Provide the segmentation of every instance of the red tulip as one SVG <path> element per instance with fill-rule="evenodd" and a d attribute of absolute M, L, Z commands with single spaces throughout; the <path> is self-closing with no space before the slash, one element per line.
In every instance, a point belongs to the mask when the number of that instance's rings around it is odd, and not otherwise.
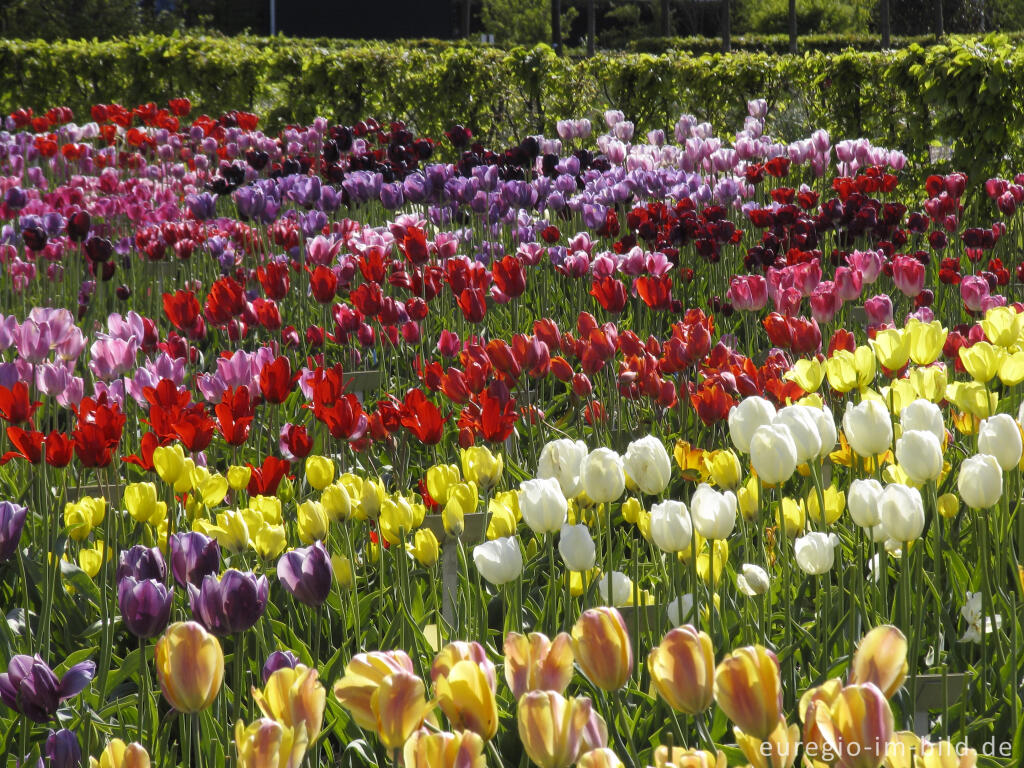
<path fill-rule="evenodd" d="M 173 294 L 163 293 L 163 307 L 166 315 L 175 328 L 183 332 L 189 332 L 195 327 L 200 315 L 200 305 L 192 291 L 178 290 Z"/>
<path fill-rule="evenodd" d="M 289 359 L 282 356 L 269 363 L 265 364 L 261 370 L 259 378 L 260 391 L 268 402 L 278 404 L 283 403 L 291 393 L 293 385 L 298 380 L 298 375 L 293 375 Z"/>
<path fill-rule="evenodd" d="M 647 306 L 657 310 L 666 310 L 670 308 L 672 299 L 671 291 L 672 287 L 672 278 L 666 275 L 658 276 L 645 275 L 637 278 L 634 283 L 636 291 Z"/>
<path fill-rule="evenodd" d="M 468 322 L 475 323 L 481 322 L 486 313 L 486 298 L 484 292 L 478 288 L 466 288 L 459 294 L 457 303 L 465 318 Z"/>
<path fill-rule="evenodd" d="M 321 304 L 330 304 L 334 299 L 338 284 L 338 280 L 333 270 L 325 265 L 318 265 L 313 271 L 310 277 L 310 284 L 311 292 L 315 300 Z"/>
<path fill-rule="evenodd" d="M 304 459 L 311 453 L 313 446 L 313 441 L 304 426 L 288 423 L 281 428 L 279 439 L 279 449 L 286 458 L 291 461 Z"/>
<path fill-rule="evenodd" d="M 526 285 L 526 276 L 522 260 L 513 255 L 508 255 L 503 258 L 494 262 L 492 266 L 492 275 L 494 282 L 503 295 L 509 299 L 517 298 L 524 293 Z"/>
<path fill-rule="evenodd" d="M 243 385 L 233 389 L 228 389 L 224 394 L 221 401 L 215 408 L 217 419 L 218 427 L 224 439 L 229 445 L 236 446 L 244 444 L 248 437 L 250 429 L 255 413 L 248 388 Z"/>
<path fill-rule="evenodd" d="M 627 299 L 624 284 L 619 280 L 609 275 L 594 280 L 590 291 L 604 310 L 616 314 L 620 313 L 625 307 Z"/>
<path fill-rule="evenodd" d="M 30 401 L 28 387 L 24 382 L 18 381 L 10 388 L 0 385 L 0 417 L 12 424 L 18 424 L 31 421 L 32 415 L 42 402 L 37 401 Z"/>
<path fill-rule="evenodd" d="M 275 495 L 281 481 L 291 468 L 291 463 L 268 454 L 258 468 L 248 463 L 251 473 L 247 490 L 250 495 L 260 495 L 271 496 Z"/>
<path fill-rule="evenodd" d="M 280 301 L 287 295 L 290 285 L 289 267 L 286 263 L 276 262 L 269 262 L 257 269 L 257 277 L 264 291 L 265 296 L 269 299 Z"/>
<path fill-rule="evenodd" d="M 443 435 L 444 419 L 439 409 L 427 399 L 421 389 L 411 389 L 405 396 L 401 411 L 401 424 L 411 431 L 421 442 L 430 445 L 437 444 Z"/>

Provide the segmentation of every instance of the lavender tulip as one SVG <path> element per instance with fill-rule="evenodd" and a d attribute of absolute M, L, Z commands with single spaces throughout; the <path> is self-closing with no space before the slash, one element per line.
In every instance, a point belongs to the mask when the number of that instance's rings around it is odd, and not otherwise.
<path fill-rule="evenodd" d="M 239 633 L 253 627 L 266 610 L 269 586 L 265 576 L 256 577 L 253 573 L 229 569 L 218 579 L 212 575 L 207 575 L 202 581 L 201 588 L 189 583 L 190 603 L 194 617 L 215 635 L 226 635 Z"/>
<path fill-rule="evenodd" d="M 159 581 L 165 581 L 167 573 L 167 567 L 160 550 L 156 547 L 148 548 L 141 545 L 136 545 L 121 553 L 116 577 L 118 581 L 128 576 L 140 581 L 153 579 Z"/>
<path fill-rule="evenodd" d="M 279 559 L 277 567 L 278 578 L 292 596 L 301 603 L 311 606 L 321 606 L 329 595 L 332 579 L 332 568 L 329 554 L 321 542 L 317 542 L 308 547 L 296 549 L 286 553 Z"/>
<path fill-rule="evenodd" d="M 61 702 L 78 694 L 89 684 L 95 673 L 95 663 L 89 660 L 72 666 L 60 680 L 41 657 L 18 654 L 11 658 L 5 673 L 0 674 L 0 702 L 38 723 L 44 723 L 53 719 Z"/>
<path fill-rule="evenodd" d="M 273 651 L 268 657 L 262 669 L 262 675 L 263 683 L 266 684 L 272 674 L 276 671 L 283 668 L 289 668 L 294 669 L 299 663 L 298 658 L 290 651 Z"/>
<path fill-rule="evenodd" d="M 50 731 L 45 747 L 45 751 L 50 768 L 77 768 L 81 763 L 82 756 L 80 746 L 77 737 L 73 731 L 62 729 L 58 731 Z"/>
<path fill-rule="evenodd" d="M 133 576 L 126 576 L 118 583 L 118 605 L 126 628 L 134 635 L 140 638 L 151 638 L 161 633 L 169 623 L 173 594 L 163 582 L 155 579 L 136 580 Z"/>
<path fill-rule="evenodd" d="M 171 568 L 177 584 L 183 588 L 189 585 L 199 585 L 207 575 L 217 572 L 220 565 L 220 548 L 216 541 L 197 531 L 171 535 L 170 546 Z"/>
<path fill-rule="evenodd" d="M 27 508 L 8 501 L 1 501 L 0 506 L 0 563 L 10 559 L 17 551 L 27 515 Z"/>

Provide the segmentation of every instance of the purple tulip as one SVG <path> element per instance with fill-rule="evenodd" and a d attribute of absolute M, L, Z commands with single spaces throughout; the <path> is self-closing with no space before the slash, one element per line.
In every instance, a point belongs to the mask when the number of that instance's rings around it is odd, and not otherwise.
<path fill-rule="evenodd" d="M 198 589 L 193 583 L 188 586 L 191 607 L 194 617 L 215 635 L 226 635 L 239 633 L 252 627 L 264 613 L 268 597 L 269 586 L 266 576 L 257 577 L 252 573 L 229 569 L 218 580 L 216 576 L 207 575 Z"/>
<path fill-rule="evenodd" d="M 298 665 L 299 661 L 295 654 L 290 651 L 274 651 L 268 657 L 262 671 L 262 677 L 264 685 L 266 684 L 272 674 L 279 669 L 286 668 L 294 669 Z"/>
<path fill-rule="evenodd" d="M 45 751 L 50 768 L 77 768 L 81 763 L 82 756 L 80 746 L 76 735 L 72 731 L 65 729 L 57 731 L 50 731 L 45 747 Z"/>
<path fill-rule="evenodd" d="M 131 576 L 125 576 L 118 583 L 118 605 L 126 628 L 134 635 L 140 638 L 151 638 L 161 633 L 169 622 L 173 596 L 172 591 L 161 581 L 154 579 L 137 580 Z"/>
<path fill-rule="evenodd" d="M 297 600 L 306 605 L 317 607 L 323 604 L 329 595 L 332 582 L 332 567 L 329 554 L 321 542 L 316 542 L 312 546 L 292 550 L 282 555 L 278 562 L 277 569 L 278 578 L 290 594 Z"/>
<path fill-rule="evenodd" d="M 0 506 L 0 563 L 10 559 L 17 551 L 27 515 L 27 508 L 8 501 L 1 501 Z"/>
<path fill-rule="evenodd" d="M 151 579 L 159 581 L 166 581 L 167 567 L 161 552 L 157 547 L 148 548 L 141 545 L 136 545 L 121 553 L 116 577 L 118 581 L 128 576 L 140 581 Z"/>
<path fill-rule="evenodd" d="M 95 663 L 89 660 L 72 666 L 60 680 L 41 657 L 18 654 L 11 658 L 6 673 L 0 674 L 0 702 L 38 723 L 46 723 L 54 717 L 61 702 L 78 694 L 89 684 L 95 673 Z"/>
<path fill-rule="evenodd" d="M 170 547 L 171 568 L 176 583 L 183 588 L 189 585 L 200 585 L 206 576 L 218 572 L 220 565 L 220 548 L 216 541 L 199 532 L 185 532 L 171 536 Z"/>

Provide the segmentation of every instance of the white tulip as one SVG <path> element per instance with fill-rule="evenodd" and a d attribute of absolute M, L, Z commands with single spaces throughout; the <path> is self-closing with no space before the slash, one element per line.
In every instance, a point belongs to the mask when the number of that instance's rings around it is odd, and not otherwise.
<path fill-rule="evenodd" d="M 882 528 L 887 538 L 902 542 L 914 541 L 920 537 L 925 525 L 925 513 L 922 498 L 919 490 L 905 485 L 893 483 L 885 487 L 878 501 L 878 507 Z M 933 439 L 934 435 L 923 433 Z"/>
<path fill-rule="evenodd" d="M 900 424 L 904 432 L 913 430 L 928 431 L 935 435 L 941 446 L 945 440 L 945 428 L 942 413 L 937 405 L 926 399 L 916 399 L 903 408 L 900 415 Z"/>
<path fill-rule="evenodd" d="M 655 545 L 665 552 L 672 553 L 689 550 L 691 546 L 692 532 L 692 525 L 689 512 L 686 506 L 683 502 L 672 500 L 666 500 L 652 506 L 650 514 L 650 536 Z"/>
<path fill-rule="evenodd" d="M 775 419 L 776 410 L 769 400 L 756 396 L 744 399 L 729 412 L 728 421 L 731 438 L 737 450 L 741 453 L 749 453 L 751 440 L 754 433 L 759 427 L 770 423 Z"/>
<path fill-rule="evenodd" d="M 551 534 L 559 531 L 566 520 L 568 507 L 566 499 L 562 493 L 558 481 L 554 478 L 527 480 L 520 484 L 519 500 L 520 510 L 524 521 L 536 534 Z"/>
<path fill-rule="evenodd" d="M 558 546 L 560 555 L 568 570 L 578 572 L 587 571 L 594 567 L 596 558 L 596 550 L 595 543 L 587 526 L 583 524 L 567 525 L 562 526 Z"/>
<path fill-rule="evenodd" d="M 671 462 L 667 451 L 661 441 L 651 434 L 630 443 L 623 458 L 624 470 L 644 494 L 652 495 L 661 494 L 667 487 L 671 478 Z"/>
<path fill-rule="evenodd" d="M 978 454 L 964 460 L 961 465 L 958 481 L 958 491 L 963 501 L 972 509 L 984 509 L 995 506 L 1002 496 L 1002 470 L 996 457 L 986 454 Z"/>
<path fill-rule="evenodd" d="M 796 449 L 798 466 L 817 458 L 822 448 L 817 416 L 814 413 L 817 409 L 801 405 L 793 405 L 782 408 L 777 414 L 774 423 L 784 425 L 789 428 Z"/>
<path fill-rule="evenodd" d="M 580 468 L 588 452 L 585 443 L 568 439 L 557 439 L 549 442 L 543 446 L 538 462 L 537 477 L 542 478 L 556 478 L 566 499 L 577 495 L 582 489 L 580 479 Z"/>
<path fill-rule="evenodd" d="M 618 606 L 631 605 L 633 601 L 634 587 L 633 583 L 627 575 L 618 571 L 612 571 L 611 578 L 612 595 L 610 600 L 608 593 L 609 578 L 607 574 L 601 574 L 598 578 L 598 590 L 603 605 Z"/>
<path fill-rule="evenodd" d="M 753 468 L 764 483 L 771 485 L 783 483 L 791 477 L 797 467 L 797 450 L 788 427 L 781 424 L 767 424 L 756 428 L 749 442 L 749 451 Z"/>
<path fill-rule="evenodd" d="M 859 405 L 848 403 L 843 419 L 843 429 L 851 449 L 861 457 L 874 457 L 888 450 L 891 446 L 893 434 L 889 413 L 884 404 L 877 400 L 863 400 Z"/>
<path fill-rule="evenodd" d="M 878 505 L 879 498 L 883 490 L 882 486 L 876 479 L 856 479 L 851 483 L 847 500 L 847 504 L 852 518 L 857 525 L 863 528 L 870 528 L 879 524 L 880 520 Z"/>
<path fill-rule="evenodd" d="M 694 609 L 694 600 L 692 594 L 688 593 L 675 598 L 666 605 L 666 611 L 671 627 L 678 627 L 688 623 L 696 623 L 693 613 Z"/>
<path fill-rule="evenodd" d="M 822 460 L 829 455 L 835 447 L 838 441 L 837 429 L 832 412 L 826 408 L 823 407 L 819 409 L 811 409 L 816 421 L 819 433 L 821 444 L 821 449 L 817 457 L 818 460 Z"/>
<path fill-rule="evenodd" d="M 765 594 L 770 589 L 770 580 L 767 572 L 759 566 L 753 564 L 747 563 L 741 567 L 741 572 L 737 574 L 737 587 L 741 593 L 751 597 Z"/>
<path fill-rule="evenodd" d="M 690 502 L 690 509 L 693 525 L 704 538 L 712 540 L 727 539 L 735 527 L 737 504 L 736 496 L 730 491 L 718 492 L 706 483 L 701 483 L 696 490 Z"/>
<path fill-rule="evenodd" d="M 932 432 L 921 430 L 906 430 L 896 442 L 896 457 L 899 465 L 913 482 L 921 484 L 938 479 L 943 469 L 943 458 L 941 444 Z"/>
<path fill-rule="evenodd" d="M 518 541 L 514 536 L 496 539 L 477 545 L 473 551 L 473 558 L 475 566 L 482 577 L 492 584 L 499 586 L 513 581 L 520 576 L 523 568 L 522 553 Z"/>
<path fill-rule="evenodd" d="M 806 573 L 810 575 L 820 575 L 827 572 L 834 566 L 834 550 L 839 541 L 836 534 L 828 534 L 821 532 L 811 532 L 794 540 L 794 548 L 795 558 L 799 567 Z"/>
<path fill-rule="evenodd" d="M 608 503 L 617 500 L 622 494 L 625 488 L 625 479 L 622 458 L 614 451 L 608 448 L 601 447 L 590 452 L 583 461 L 580 474 L 583 489 L 591 500 L 596 503 Z"/>
<path fill-rule="evenodd" d="M 982 454 L 988 454 L 995 457 L 1003 471 L 1009 471 L 1013 469 L 1020 463 L 1024 446 L 1018 424 L 1009 414 L 996 414 L 980 422 L 978 437 L 978 452 Z"/>

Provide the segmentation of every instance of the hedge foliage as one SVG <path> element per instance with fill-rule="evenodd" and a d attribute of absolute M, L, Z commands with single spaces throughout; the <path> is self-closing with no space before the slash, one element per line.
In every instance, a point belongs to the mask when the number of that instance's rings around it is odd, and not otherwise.
<path fill-rule="evenodd" d="M 487 141 L 503 142 L 541 131 L 553 135 L 557 118 L 597 116 L 607 107 L 621 108 L 640 130 L 671 127 L 681 113 L 691 112 L 726 132 L 741 127 L 747 99 L 762 97 L 770 101 L 769 131 L 788 140 L 798 138 L 824 126 L 835 140 L 862 136 L 905 151 L 918 160 L 927 159 L 936 145 L 953 147 L 949 165 L 976 173 L 1018 168 L 1024 156 L 1024 52 L 1005 37 L 957 38 L 927 48 L 918 44 L 883 52 L 809 52 L 796 56 L 749 52 L 697 56 L 620 52 L 585 58 L 557 57 L 548 46 L 504 50 L 488 46 L 428 41 L 414 45 L 338 43 L 325 40 L 157 36 L 100 42 L 0 41 L 0 109 L 68 105 L 82 118 L 91 103 L 117 101 L 128 105 L 187 95 L 200 110 L 213 114 L 232 109 L 250 109 L 262 115 L 271 129 L 323 115 L 345 123 L 368 117 L 405 119 L 421 131 L 434 136 L 459 121 Z"/>

